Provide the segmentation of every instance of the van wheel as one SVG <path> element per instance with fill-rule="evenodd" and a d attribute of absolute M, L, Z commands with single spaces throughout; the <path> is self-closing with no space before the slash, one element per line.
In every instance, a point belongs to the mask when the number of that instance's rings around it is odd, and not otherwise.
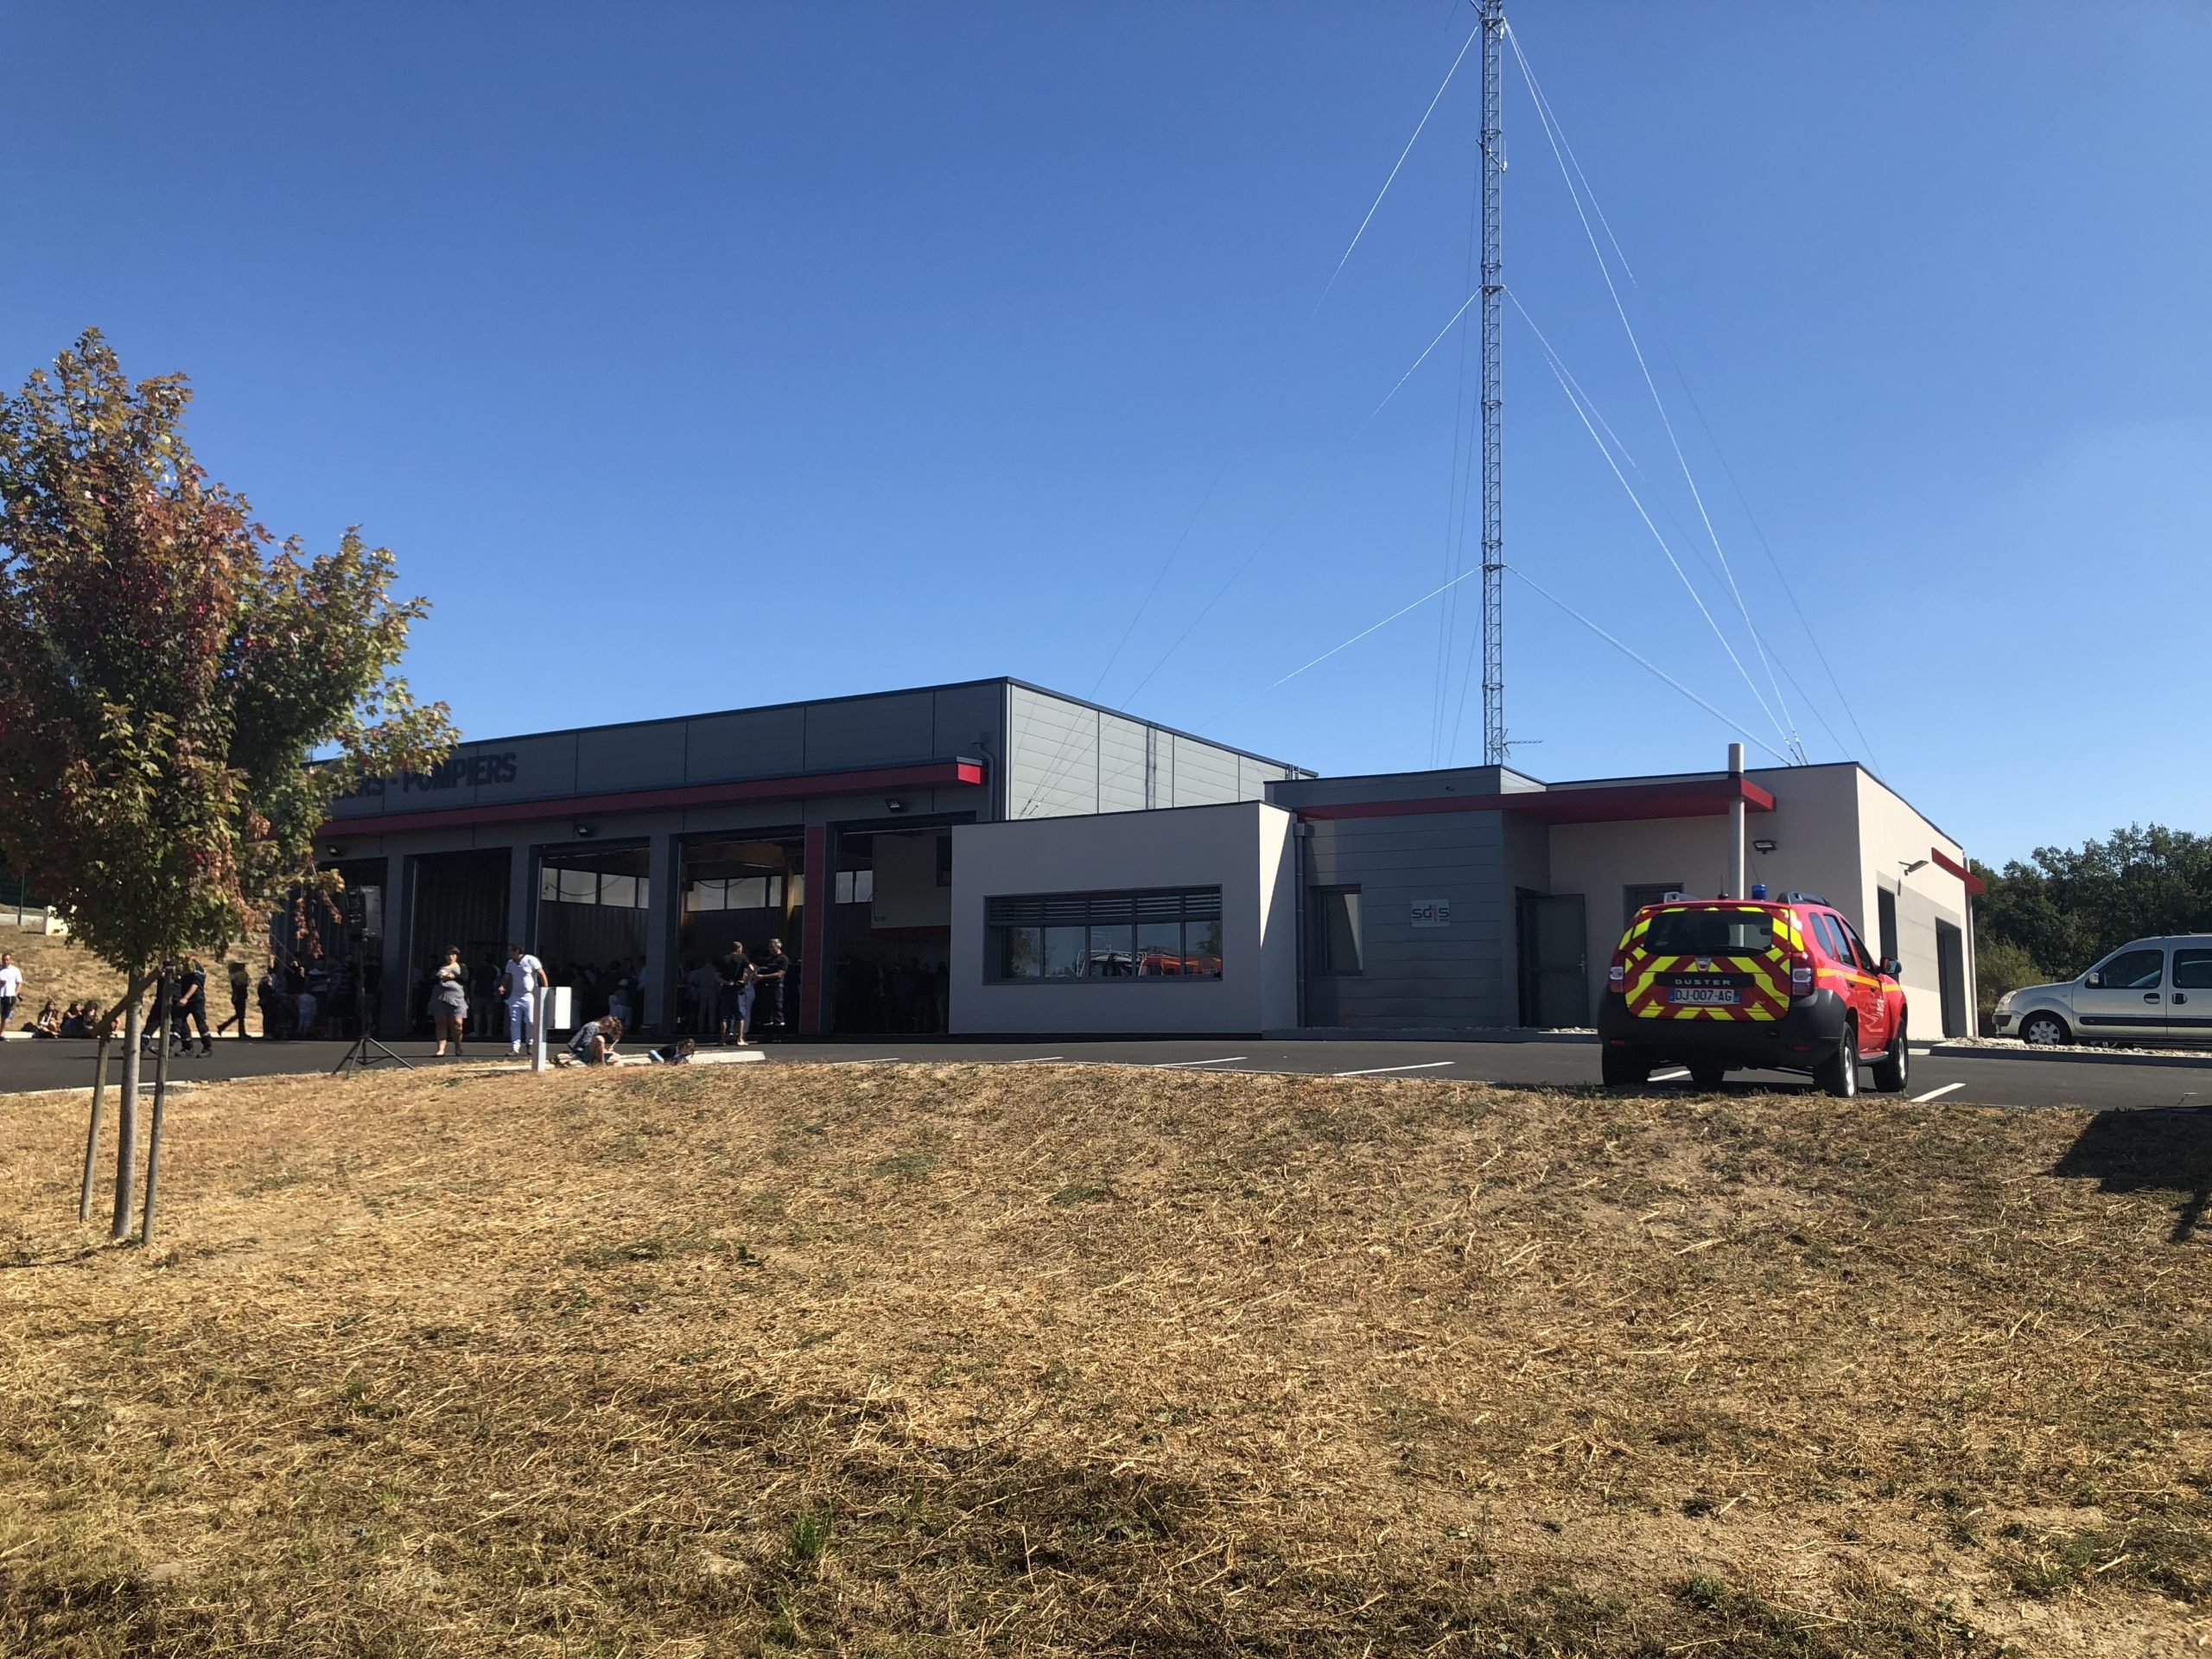
<path fill-rule="evenodd" d="M 2074 1039 L 2065 1022 L 2056 1015 L 2048 1013 L 2038 1013 L 2030 1016 L 2022 1024 L 2019 1034 L 2023 1041 L 2031 1046 L 2046 1046 L 2068 1045 Z"/>
<path fill-rule="evenodd" d="M 1854 1097 L 1859 1090 L 1858 1029 L 1854 1022 L 1847 1022 L 1840 1039 L 1833 1053 L 1815 1068 L 1814 1077 L 1816 1084 L 1831 1096 L 1847 1098 Z"/>
<path fill-rule="evenodd" d="M 1651 1067 L 1649 1061 L 1641 1060 L 1630 1053 L 1608 1047 L 1601 1052 L 1601 1073 L 1603 1084 L 1607 1087 L 1641 1086 L 1648 1082 Z"/>
<path fill-rule="evenodd" d="M 1721 1087 L 1726 1075 L 1726 1067 L 1719 1065 L 1707 1063 L 1692 1065 L 1689 1069 L 1691 1079 L 1694 1086 L 1701 1090 L 1711 1091 Z"/>
<path fill-rule="evenodd" d="M 1908 1085 L 1910 1062 L 1905 1024 L 1901 1020 L 1884 1058 L 1873 1066 L 1872 1075 L 1874 1088 L 1884 1092 L 1903 1092 Z"/>

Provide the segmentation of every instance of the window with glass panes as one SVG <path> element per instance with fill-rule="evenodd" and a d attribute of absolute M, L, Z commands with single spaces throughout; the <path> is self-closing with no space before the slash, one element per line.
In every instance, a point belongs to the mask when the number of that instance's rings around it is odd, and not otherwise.
<path fill-rule="evenodd" d="M 544 901 L 607 906 L 626 909 L 650 908 L 649 882 L 647 877 L 548 864 L 540 868 L 540 899 Z"/>
<path fill-rule="evenodd" d="M 1218 888 L 1002 896 L 986 899 L 987 978 L 998 982 L 1103 982 L 1160 979 L 1217 980 L 1222 977 L 1221 898 Z"/>

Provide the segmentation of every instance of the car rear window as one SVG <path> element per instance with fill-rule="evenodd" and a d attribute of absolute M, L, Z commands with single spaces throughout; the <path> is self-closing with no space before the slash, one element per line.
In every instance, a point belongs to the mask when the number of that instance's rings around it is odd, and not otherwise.
<path fill-rule="evenodd" d="M 1736 909 L 1700 908 L 1664 911 L 1655 915 L 1642 943 L 1646 950 L 1656 954 L 1706 956 L 1763 953 L 1773 945 L 1772 922 L 1769 912 Z"/>

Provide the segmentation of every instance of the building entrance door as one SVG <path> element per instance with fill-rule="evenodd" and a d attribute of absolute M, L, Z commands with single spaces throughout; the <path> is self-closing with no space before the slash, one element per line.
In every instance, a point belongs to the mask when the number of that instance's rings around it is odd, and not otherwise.
<path fill-rule="evenodd" d="M 1577 1027 L 1590 1025 L 1585 899 L 1582 894 L 1540 895 L 1524 895 L 1522 933 L 1524 966 L 1524 1018 L 1539 1027 Z"/>

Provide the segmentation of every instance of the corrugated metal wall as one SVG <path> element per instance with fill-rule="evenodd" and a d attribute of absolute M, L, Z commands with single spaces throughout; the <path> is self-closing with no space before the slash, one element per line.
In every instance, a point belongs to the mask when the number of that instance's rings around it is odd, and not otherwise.
<path fill-rule="evenodd" d="M 1014 819 L 1224 804 L 1262 798 L 1267 784 L 1296 774 L 1293 769 L 1128 717 L 1017 685 L 1009 688 L 1007 817 Z"/>

